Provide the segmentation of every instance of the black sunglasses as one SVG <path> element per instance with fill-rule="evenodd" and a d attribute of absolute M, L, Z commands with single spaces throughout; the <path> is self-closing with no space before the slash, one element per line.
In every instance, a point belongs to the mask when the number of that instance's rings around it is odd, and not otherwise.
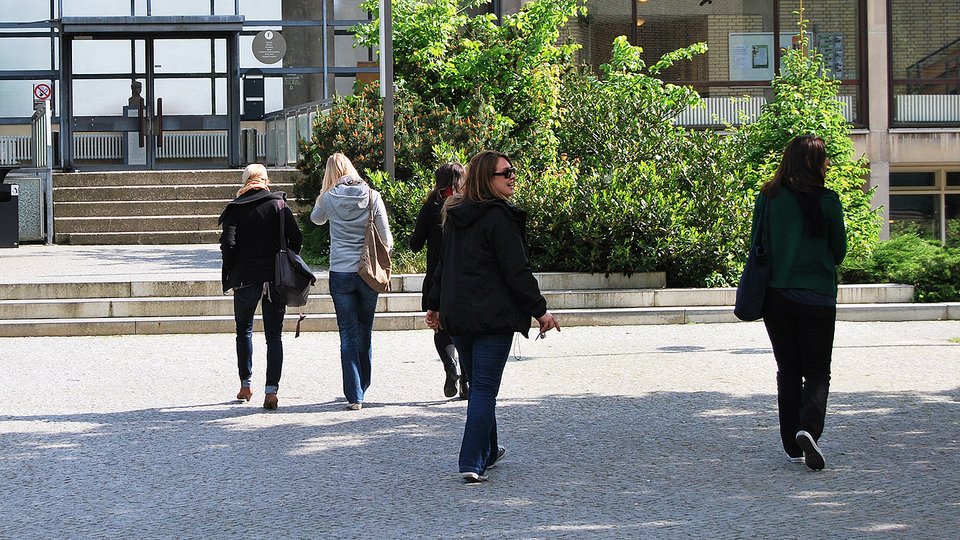
<path fill-rule="evenodd" d="M 509 167 L 502 171 L 493 173 L 493 176 L 502 176 L 505 178 L 514 178 L 516 175 L 516 169 L 513 167 Z"/>

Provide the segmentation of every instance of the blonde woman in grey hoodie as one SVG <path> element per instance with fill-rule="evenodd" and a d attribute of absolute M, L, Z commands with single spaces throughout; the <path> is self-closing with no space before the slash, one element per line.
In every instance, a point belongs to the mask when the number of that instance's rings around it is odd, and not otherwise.
<path fill-rule="evenodd" d="M 386 209 L 380 194 L 363 181 L 349 159 L 343 153 L 335 153 L 327 160 L 322 188 L 310 216 L 312 222 L 320 226 L 329 221 L 330 249 L 329 288 L 334 304 L 339 332 L 344 394 L 348 402 L 348 409 L 360 410 L 371 381 L 372 331 L 378 295 L 358 274 L 366 224 L 372 211 L 375 224 L 383 241 L 392 249 L 393 239 L 389 227 Z"/>

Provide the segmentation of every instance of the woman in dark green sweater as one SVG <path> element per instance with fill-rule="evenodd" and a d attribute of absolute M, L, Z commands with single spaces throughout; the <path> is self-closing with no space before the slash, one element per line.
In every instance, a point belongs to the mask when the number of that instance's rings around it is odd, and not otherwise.
<path fill-rule="evenodd" d="M 824 187 L 828 162 L 823 140 L 813 135 L 795 137 L 788 145 L 774 178 L 762 187 L 755 206 L 751 241 L 766 203 L 768 221 L 763 230 L 763 242 L 771 257 L 771 274 L 763 309 L 764 321 L 778 366 L 777 378 L 780 431 L 783 446 L 791 462 L 804 463 L 813 470 L 823 469 L 825 461 L 817 442 L 823 431 L 830 378 L 830 371 L 836 316 L 837 268 L 846 254 L 846 238 L 842 207 L 837 193 Z"/>

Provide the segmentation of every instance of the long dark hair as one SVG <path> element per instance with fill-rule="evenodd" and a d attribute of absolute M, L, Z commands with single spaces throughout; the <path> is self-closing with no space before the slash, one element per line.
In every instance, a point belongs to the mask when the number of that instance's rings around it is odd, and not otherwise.
<path fill-rule="evenodd" d="M 804 135 L 793 138 L 785 149 L 781 162 L 773 178 L 762 186 L 761 193 L 768 198 L 774 198 L 784 186 L 797 196 L 807 232 L 811 237 L 822 237 L 825 233 L 825 219 L 822 212 L 820 200 L 825 190 L 825 178 L 827 163 L 825 142 L 815 135 Z"/>
<path fill-rule="evenodd" d="M 425 202 L 433 200 L 440 203 L 456 191 L 465 174 L 465 169 L 459 162 L 448 162 L 440 166 L 434 173 L 435 181 L 434 186 L 425 198 Z"/>

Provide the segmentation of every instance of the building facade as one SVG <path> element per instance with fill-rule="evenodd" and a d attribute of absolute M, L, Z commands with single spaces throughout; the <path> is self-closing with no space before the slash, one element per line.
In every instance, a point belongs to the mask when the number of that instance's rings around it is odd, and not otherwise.
<path fill-rule="evenodd" d="M 356 78 L 376 77 L 375 51 L 355 48 L 349 27 L 369 19 L 356 0 L 39 0 L 35 2 L 0 1 L 0 161 L 24 160 L 23 144 L 36 100 L 50 99 L 60 137 L 60 161 L 66 169 L 123 168 L 229 167 L 239 165 L 251 152 L 278 165 L 296 160 L 296 138 L 308 133 L 311 114 L 333 95 L 351 93 Z M 876 204 L 885 208 L 884 236 L 910 230 L 957 245 L 960 235 L 960 0 L 803 0 L 809 38 L 823 56 L 832 76 L 841 81 L 840 101 L 844 101 L 856 148 L 870 159 L 869 185 L 876 188 Z M 587 0 L 588 14 L 569 22 L 564 35 L 582 44 L 580 61 L 596 66 L 608 61 L 613 39 L 622 34 L 644 49 L 648 64 L 666 53 L 696 42 L 706 42 L 710 52 L 662 73 L 667 81 L 695 86 L 704 98 L 705 108 L 687 110 L 677 122 L 708 130 L 736 120 L 740 110 L 754 116 L 770 96 L 770 81 L 778 70 L 783 48 L 794 46 L 801 0 Z M 486 9 L 501 15 L 519 10 L 521 0 L 493 0 Z M 257 131 L 252 152 L 245 136 Z"/>

